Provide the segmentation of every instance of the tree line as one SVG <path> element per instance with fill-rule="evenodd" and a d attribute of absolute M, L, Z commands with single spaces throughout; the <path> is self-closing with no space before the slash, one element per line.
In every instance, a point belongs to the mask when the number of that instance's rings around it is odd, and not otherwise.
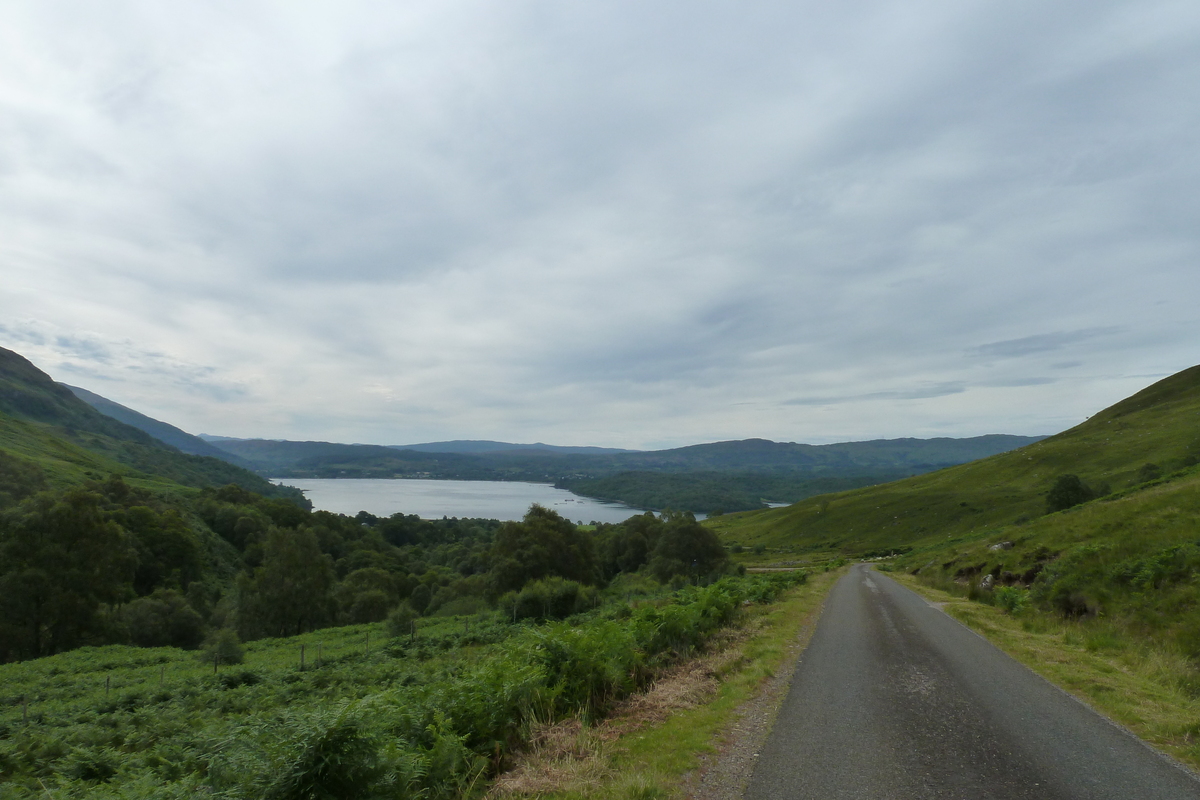
<path fill-rule="evenodd" d="M 425 520 L 404 513 L 382 518 L 363 512 L 354 517 L 307 509 L 287 499 L 266 498 L 233 484 L 184 497 L 154 493 L 113 477 L 68 489 L 35 491 L 0 514 L 0 661 L 34 658 L 82 646 L 115 643 L 193 648 L 220 632 L 235 632 L 241 640 L 292 635 L 323 627 L 434 615 L 469 614 L 499 607 L 516 617 L 561 618 L 585 607 L 596 591 L 625 573 L 654 582 L 709 582 L 731 569 L 717 537 L 687 513 L 644 514 L 617 525 L 579 526 L 536 504 L 519 522 L 472 519 Z"/>

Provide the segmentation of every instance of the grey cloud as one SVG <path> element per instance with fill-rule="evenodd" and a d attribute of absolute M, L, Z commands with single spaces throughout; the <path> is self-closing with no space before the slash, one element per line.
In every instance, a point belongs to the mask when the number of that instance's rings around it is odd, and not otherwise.
<path fill-rule="evenodd" d="M 1015 358 L 1023 356 L 1060 350 L 1068 346 L 1100 337 L 1114 335 L 1123 331 L 1120 327 L 1109 326 L 1070 331 L 1063 331 L 1029 336 L 1020 338 L 989 343 L 968 349 L 967 355 L 984 358 Z"/>
<path fill-rule="evenodd" d="M 783 405 L 798 406 L 826 406 L 867 401 L 894 400 L 910 400 L 927 399 L 959 394 L 967 391 L 967 387 L 960 383 L 945 383 L 906 390 L 873 392 L 855 395 L 796 398 L 784 401 Z"/>
<path fill-rule="evenodd" d="M 50 328 L 0 328 L 6 342 L 126 388 L 123 395 L 193 415 L 175 423 L 220 432 L 297 437 L 392 441 L 464 437 L 578 441 L 581 430 L 616 444 L 751 435 L 788 439 L 1045 429 L 1044 419 L 1080 416 L 1065 382 L 1034 375 L 1025 358 L 1054 353 L 1049 371 L 1105 359 L 1105 376 L 1070 375 L 1078 398 L 1116 397 L 1143 374 L 1186 367 L 1194 358 L 1199 160 L 1193 144 L 1200 106 L 1178 102 L 1200 81 L 1200 9 L 1160 0 L 956 5 L 933 0 L 727 4 L 493 4 L 462 0 L 373 7 L 194 6 L 166 16 L 117 0 L 102 13 L 76 3 L 0 12 L 0 88 L 10 126 L 0 131 L 0 214 L 5 221 L 0 319 L 36 318 Z"/>
<path fill-rule="evenodd" d="M 1011 378 L 988 381 L 981 384 L 982 386 L 1000 388 L 1044 386 L 1050 385 L 1059 382 L 1060 379 L 1047 377 L 1015 377 Z"/>

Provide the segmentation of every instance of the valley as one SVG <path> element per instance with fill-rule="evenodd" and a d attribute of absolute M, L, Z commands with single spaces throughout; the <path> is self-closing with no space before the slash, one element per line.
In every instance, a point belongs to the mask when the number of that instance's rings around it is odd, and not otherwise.
<path fill-rule="evenodd" d="M 846 564 L 860 560 L 943 603 L 960 619 L 1185 762 L 1200 767 L 1190 709 L 1200 700 L 1200 458 L 1200 367 L 1177 373 L 1055 436 L 1030 440 L 894 440 L 813 447 L 752 440 L 644 453 L 440 443 L 435 450 L 260 440 L 196 439 L 225 456 L 185 453 L 178 446 L 204 448 L 128 408 L 102 415 L 103 398 L 88 401 L 6 350 L 0 363 L 0 605 L 0 669 L 6 710 L 0 717 L 0 781 L 17 796 L 145 797 L 218 790 L 231 797 L 296 792 L 325 780 L 298 755 L 329 746 L 345 766 L 336 779 L 382 792 L 461 798 L 508 769 L 531 742 L 533 720 L 594 719 L 726 636 L 794 602 L 818 603 Z M 436 475 L 481 470 L 491 478 L 550 472 L 599 496 L 641 498 L 646 506 L 728 504 L 699 524 L 690 512 L 635 514 L 617 524 L 575 525 L 572 515 L 536 505 L 509 520 L 313 511 L 297 489 L 270 484 L 259 472 L 270 466 L 293 473 L 391 471 L 401 464 Z M 801 497 L 786 507 L 734 511 L 740 498 Z M 1104 674 L 1132 674 L 1114 703 Z M 687 770 L 671 768 L 659 776 L 669 788 Z M 231 742 L 208 757 L 206 741 Z"/>

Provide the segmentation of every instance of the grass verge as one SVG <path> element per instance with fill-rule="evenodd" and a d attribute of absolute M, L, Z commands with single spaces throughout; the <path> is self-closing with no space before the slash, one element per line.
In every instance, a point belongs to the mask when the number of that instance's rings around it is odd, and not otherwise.
<path fill-rule="evenodd" d="M 1018 661 L 1157 748 L 1200 772 L 1200 687 L 1194 686 L 1194 672 L 1185 658 L 1168 647 L 1128 637 L 1105 620 L 1071 620 L 1029 608 L 1014 614 L 930 587 L 913 576 L 891 572 L 889 577 L 938 604 L 950 615 L 977 632 Z"/>
<path fill-rule="evenodd" d="M 831 587 L 844 570 L 813 574 L 805 585 L 793 588 L 772 605 L 751 607 L 746 622 L 712 645 L 707 654 L 678 666 L 653 685 L 649 692 L 632 698 L 604 722 L 590 728 L 574 720 L 547 727 L 535 734 L 533 746 L 518 758 L 514 769 L 497 781 L 490 794 L 498 798 L 551 797 L 567 800 L 647 800 L 682 796 L 698 769 L 731 737 L 742 706 L 761 692 L 775 674 L 791 665 L 803 647 Z"/>

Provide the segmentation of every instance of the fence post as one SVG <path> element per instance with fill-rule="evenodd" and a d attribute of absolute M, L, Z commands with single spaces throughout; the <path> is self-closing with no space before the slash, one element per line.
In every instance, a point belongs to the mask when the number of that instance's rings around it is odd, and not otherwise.
<path fill-rule="evenodd" d="M 366 633 L 365 656 L 369 657 L 370 647 L 370 634 L 369 629 Z"/>
<path fill-rule="evenodd" d="M 302 643 L 300 646 L 300 671 L 303 671 L 305 668 L 305 644 Z"/>

